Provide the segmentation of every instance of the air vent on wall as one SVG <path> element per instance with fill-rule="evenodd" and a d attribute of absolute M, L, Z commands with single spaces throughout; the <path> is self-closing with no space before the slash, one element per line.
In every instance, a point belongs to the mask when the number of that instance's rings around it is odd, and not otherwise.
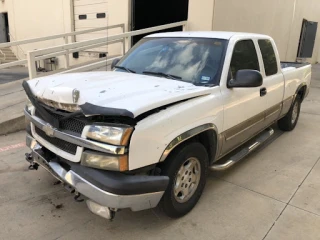
<path fill-rule="evenodd" d="M 106 18 L 106 13 L 97 13 L 97 18 Z"/>
<path fill-rule="evenodd" d="M 82 20 L 87 19 L 87 15 L 79 15 L 79 20 Z"/>

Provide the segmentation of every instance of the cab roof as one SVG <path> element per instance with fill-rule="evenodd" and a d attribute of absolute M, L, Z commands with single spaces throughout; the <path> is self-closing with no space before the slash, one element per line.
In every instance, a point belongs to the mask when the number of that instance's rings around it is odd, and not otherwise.
<path fill-rule="evenodd" d="M 152 34 L 145 37 L 147 38 L 152 37 L 182 37 L 201 38 L 211 38 L 224 39 L 229 40 L 231 37 L 236 36 L 261 37 L 259 38 L 270 38 L 269 36 L 265 35 L 250 33 L 234 32 L 214 31 L 186 31 L 184 32 L 180 31 L 182 32 L 169 32 Z"/>

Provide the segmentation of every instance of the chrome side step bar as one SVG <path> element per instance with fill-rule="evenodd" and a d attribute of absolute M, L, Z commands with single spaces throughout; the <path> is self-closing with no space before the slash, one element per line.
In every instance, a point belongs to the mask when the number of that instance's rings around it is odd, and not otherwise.
<path fill-rule="evenodd" d="M 260 133 L 253 144 L 247 145 L 246 145 L 239 151 L 234 155 L 224 162 L 220 163 L 216 163 L 211 166 L 210 167 L 211 170 L 218 171 L 223 171 L 227 169 L 228 169 L 241 160 L 245 157 L 251 152 L 267 140 L 274 134 L 274 130 L 271 128 L 267 128 L 264 132 Z"/>

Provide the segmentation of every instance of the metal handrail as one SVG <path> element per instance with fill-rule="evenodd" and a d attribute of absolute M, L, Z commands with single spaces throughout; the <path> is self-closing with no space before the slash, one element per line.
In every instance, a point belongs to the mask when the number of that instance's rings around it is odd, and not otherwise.
<path fill-rule="evenodd" d="M 0 48 L 10 47 L 17 46 L 22 50 L 25 55 L 27 55 L 21 47 L 20 45 L 28 44 L 31 43 L 35 43 L 50 40 L 61 38 L 63 38 L 65 44 L 68 44 L 69 40 L 68 38 L 74 36 L 79 35 L 107 30 L 115 28 L 121 28 L 123 33 L 125 30 L 125 24 L 118 24 L 116 25 L 115 25 L 104 27 L 97 28 L 78 31 L 71 32 L 62 34 L 58 34 L 50 36 L 36 38 L 23 40 L 15 41 L 6 43 L 2 43 L 0 44 Z M 4 64 L 0 64 L 0 69 L 3 69 L 8 68 L 14 66 L 24 65 L 28 63 L 27 59 L 22 59 L 24 60 L 20 60 Z M 69 66 L 69 55 L 66 51 L 65 56 L 66 62 L 68 66 L 67 67 Z"/>
<path fill-rule="evenodd" d="M 29 78 L 32 79 L 37 77 L 36 65 L 35 62 L 44 59 L 64 55 L 69 55 L 69 53 L 81 51 L 94 48 L 99 47 L 118 42 L 124 42 L 126 38 L 127 40 L 134 36 L 149 33 L 181 26 L 185 29 L 187 24 L 187 21 L 178 22 L 159 26 L 123 33 L 116 35 L 89 40 L 52 47 L 31 51 L 28 52 L 28 58 Z M 107 59 L 103 61 L 106 63 Z"/>
<path fill-rule="evenodd" d="M 24 51 L 20 45 L 16 45 L 23 54 L 25 58 L 27 55 Z M 10 39 L 13 39 L 15 42 L 15 37 L 9 32 Z M 18 59 L 19 57 L 19 51 L 18 53 Z"/>
<path fill-rule="evenodd" d="M 24 45 L 24 44 L 40 42 L 44 41 L 51 40 L 59 38 L 63 38 L 73 36 L 85 34 L 95 32 L 112 29 L 113 28 L 122 28 L 124 32 L 125 24 L 118 24 L 116 25 L 109 26 L 107 27 L 103 27 L 91 29 L 84 30 L 71 32 L 69 33 L 58 34 L 49 36 L 36 38 L 30 39 L 22 40 L 6 43 L 4 43 L 0 44 L 0 48 L 6 47 L 10 47 L 20 45 Z"/>

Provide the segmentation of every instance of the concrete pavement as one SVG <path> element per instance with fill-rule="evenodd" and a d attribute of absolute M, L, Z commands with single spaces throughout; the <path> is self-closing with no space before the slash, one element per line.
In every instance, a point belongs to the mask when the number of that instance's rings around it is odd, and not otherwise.
<path fill-rule="evenodd" d="M 28 78 L 29 74 L 28 73 L 28 68 L 24 67 L 13 67 L 15 68 L 4 69 L 0 70 L 0 84 L 3 84 L 26 78 Z"/>
<path fill-rule="evenodd" d="M 320 239 L 320 89 L 320 65 L 313 68 L 314 73 L 311 92 L 303 104 L 299 122 L 295 130 L 289 133 L 283 133 L 276 129 L 276 135 L 270 142 L 228 171 L 221 173 L 210 172 L 204 193 L 195 209 L 185 217 L 175 220 L 167 218 L 159 209 L 148 210 L 134 213 L 128 210 L 119 212 L 112 223 L 89 212 L 84 203 L 76 203 L 71 195 L 59 185 L 54 185 L 55 180 L 44 170 L 28 171 L 23 154 L 29 150 L 18 144 L 24 142 L 25 132 L 20 132 L 0 137 L 0 239 L 42 239 L 46 240 L 57 239 L 129 239 L 133 240 L 137 239 L 206 239 L 269 240 Z"/>

